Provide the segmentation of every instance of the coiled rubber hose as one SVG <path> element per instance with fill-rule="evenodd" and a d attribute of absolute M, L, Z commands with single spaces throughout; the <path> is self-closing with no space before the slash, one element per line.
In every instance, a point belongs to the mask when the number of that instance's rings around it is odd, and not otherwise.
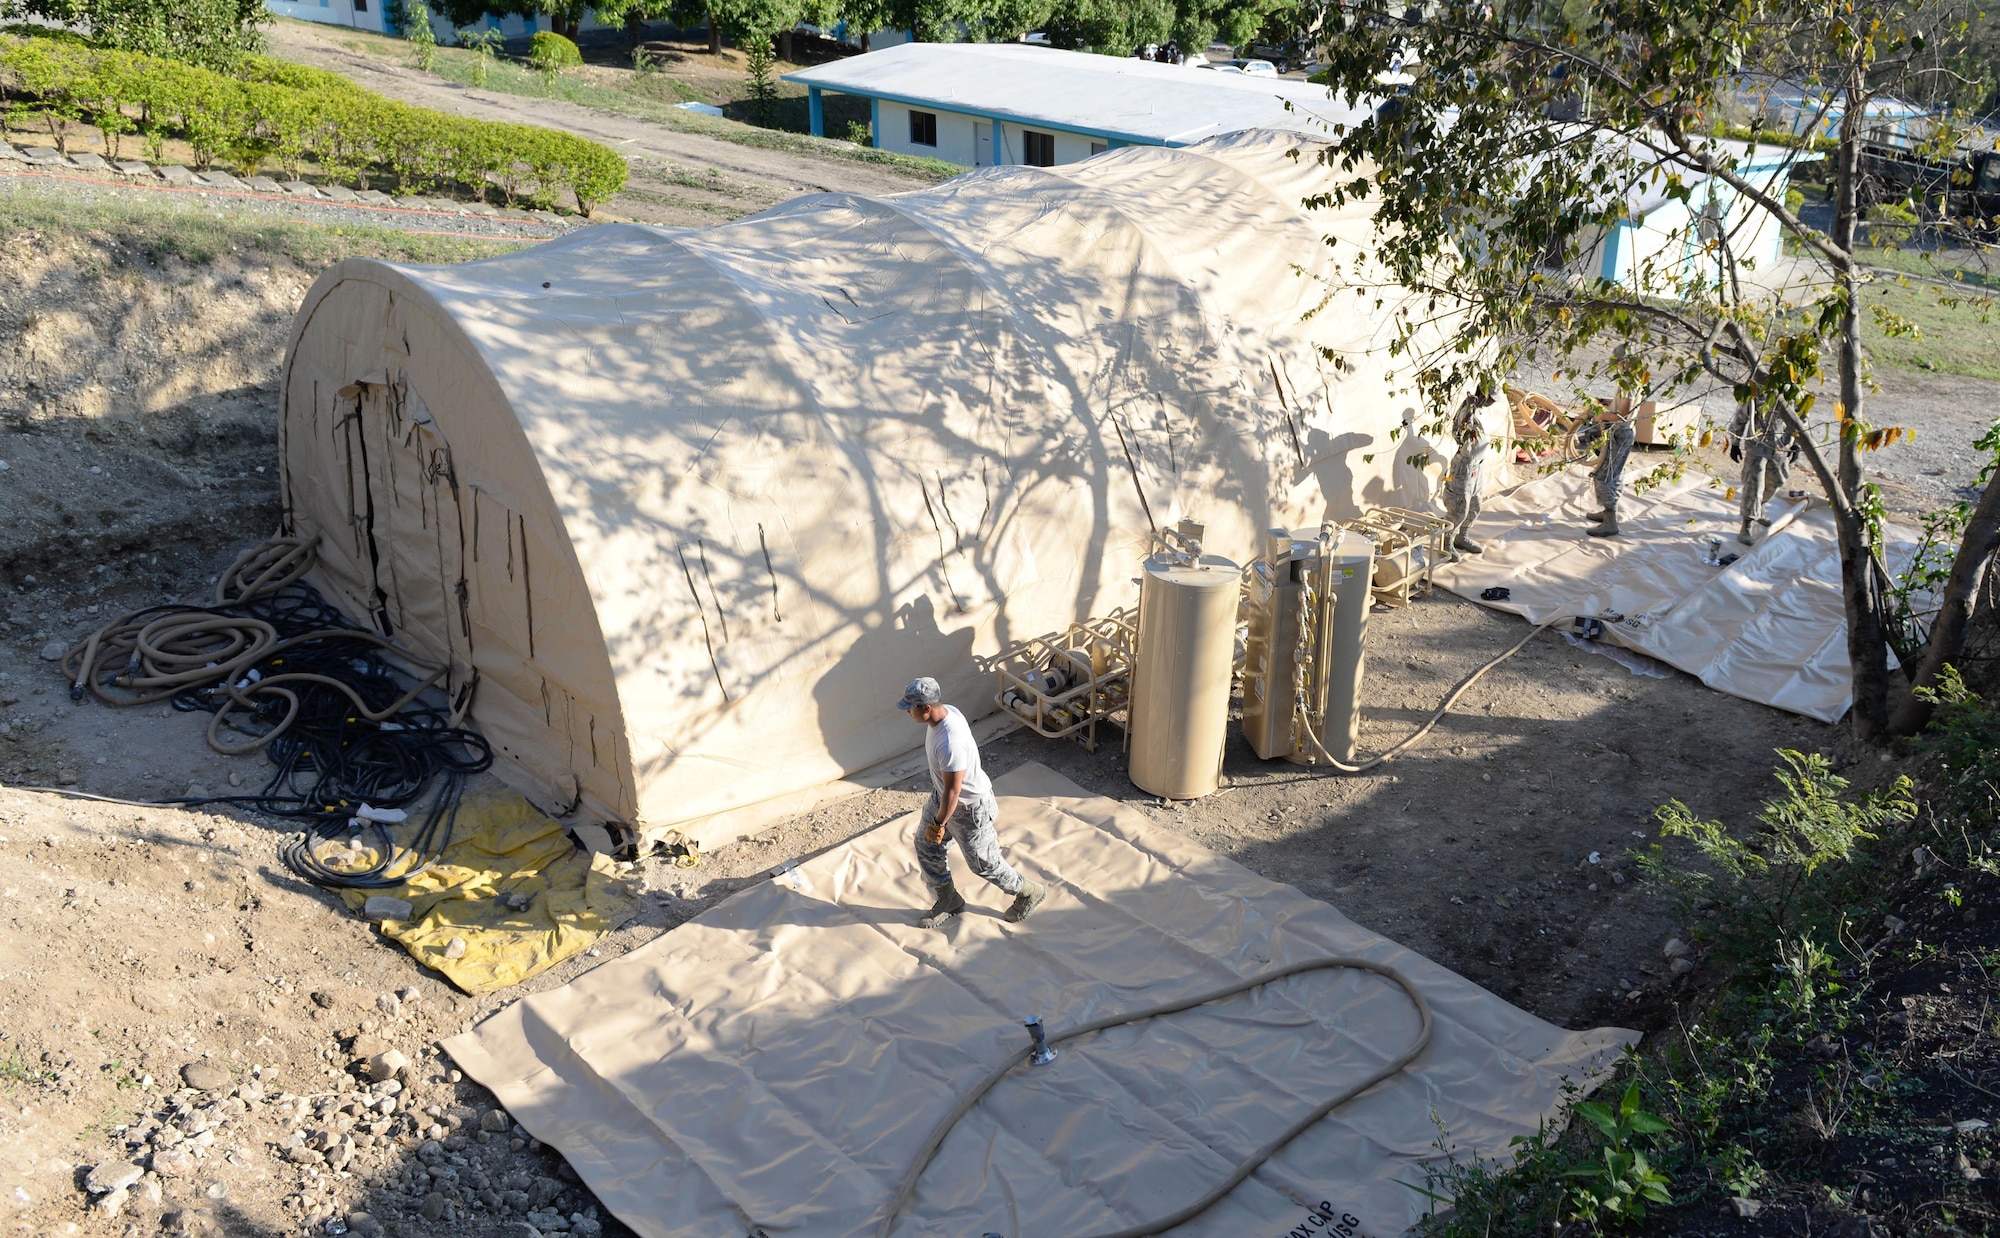
<path fill-rule="evenodd" d="M 1220 1000 L 1290 976 L 1321 970 L 1344 969 L 1368 971 L 1393 981 L 1411 1000 L 1420 1015 L 1420 1031 L 1407 1048 L 1384 1066 L 1332 1096 L 1246 1158 L 1231 1174 L 1188 1205 L 1162 1218 L 1090 1238 L 1147 1238 L 1184 1223 L 1210 1208 L 1295 1138 L 1337 1108 L 1404 1069 L 1425 1051 L 1433 1036 L 1432 1012 L 1420 991 L 1396 969 L 1364 958 L 1335 957 L 1288 964 L 1206 993 L 1130 1013 L 1112 1015 L 1046 1036 L 1051 1045 L 1114 1027 L 1168 1015 Z M 944 1139 L 996 1084 L 1027 1060 L 1029 1050 L 1021 1051 L 969 1090 L 934 1128 L 888 1206 L 878 1230 L 878 1238 L 887 1238 Z"/>
<path fill-rule="evenodd" d="M 153 606 L 111 621 L 66 653 L 62 663 L 76 701 L 89 696 L 120 707 L 169 700 L 177 711 L 208 711 L 207 741 L 214 750 L 232 757 L 262 751 L 275 769 L 256 793 L 164 799 L 157 804 L 232 804 L 303 822 L 301 834 L 282 845 L 280 855 L 296 875 L 315 884 L 369 889 L 398 887 L 433 864 L 450 843 L 466 780 L 492 765 L 491 746 L 476 732 L 460 726 L 470 695 L 454 706 L 423 701 L 449 670 L 414 659 L 383 635 L 355 627 L 302 580 L 315 564 L 316 539 L 274 537 L 249 550 L 218 577 L 210 604 Z M 379 809 L 413 808 L 440 778 L 444 781 L 407 845 L 399 845 L 384 823 L 355 821 L 354 809 L 364 803 Z M 376 841 L 373 860 L 358 856 L 347 841 L 366 830 Z"/>

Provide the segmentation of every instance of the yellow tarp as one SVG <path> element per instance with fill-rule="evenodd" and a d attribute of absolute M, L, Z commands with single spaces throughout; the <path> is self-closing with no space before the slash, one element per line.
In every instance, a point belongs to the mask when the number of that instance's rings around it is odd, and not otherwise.
<path fill-rule="evenodd" d="M 468 793 L 460 807 L 452 839 L 438 861 L 401 888 L 342 891 L 350 907 L 360 912 L 369 896 L 388 895 L 412 903 L 411 920 L 381 922 L 380 931 L 406 948 L 412 956 L 471 994 L 485 993 L 512 986 L 580 952 L 629 917 L 637 899 L 614 874 L 611 861 L 574 845 L 561 826 L 513 791 Z M 448 957 L 453 938 L 465 944 L 462 957 Z"/>

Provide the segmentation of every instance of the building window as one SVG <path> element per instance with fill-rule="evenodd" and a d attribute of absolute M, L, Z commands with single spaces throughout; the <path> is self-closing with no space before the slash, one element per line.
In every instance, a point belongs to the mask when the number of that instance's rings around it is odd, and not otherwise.
<path fill-rule="evenodd" d="M 937 118 L 935 113 L 911 110 L 909 114 L 909 139 L 912 145 L 937 147 Z"/>
<path fill-rule="evenodd" d="M 353 8 L 356 13 L 366 13 L 368 10 L 367 0 L 354 0 Z"/>
<path fill-rule="evenodd" d="M 1043 167 L 1055 166 L 1053 134 L 1024 131 L 1024 163 L 1030 166 Z"/>
<path fill-rule="evenodd" d="M 1105 153 L 1108 149 L 1108 143 L 1094 141 L 1090 143 L 1090 154 L 1094 156 Z"/>

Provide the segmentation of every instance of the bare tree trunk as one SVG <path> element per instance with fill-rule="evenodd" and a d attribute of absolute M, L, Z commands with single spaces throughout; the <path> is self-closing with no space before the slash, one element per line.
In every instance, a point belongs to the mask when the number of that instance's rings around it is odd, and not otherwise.
<path fill-rule="evenodd" d="M 1886 733 L 1890 678 L 1882 600 L 1876 585 L 1870 531 L 1858 505 L 1862 489 L 1859 434 L 1853 428 L 1861 419 L 1864 403 L 1860 337 L 1859 272 L 1853 257 L 1858 214 L 1859 146 L 1867 98 L 1859 64 L 1850 68 L 1840 140 L 1835 157 L 1835 217 L 1831 240 L 1844 256 L 1834 262 L 1835 282 L 1844 300 L 1837 346 L 1837 370 L 1842 418 L 1838 427 L 1838 482 L 1850 513 L 1836 524 L 1842 563 L 1843 595 L 1853 687 L 1852 726 L 1857 739 L 1874 740 Z"/>
<path fill-rule="evenodd" d="M 706 20 L 708 39 L 708 52 L 712 55 L 720 55 L 722 48 L 720 30 L 712 6 L 706 8 Z"/>
<path fill-rule="evenodd" d="M 1940 608 L 1922 657 L 1911 677 L 1912 688 L 1933 686 L 1947 665 L 1955 663 L 1961 654 L 1980 590 L 1991 559 L 2000 546 L 2000 474 L 1988 481 L 1968 522 L 1940 600 Z M 1913 735 L 1929 721 L 1931 706 L 1911 692 L 1899 698 L 1889 717 L 1889 732 L 1896 735 Z"/>

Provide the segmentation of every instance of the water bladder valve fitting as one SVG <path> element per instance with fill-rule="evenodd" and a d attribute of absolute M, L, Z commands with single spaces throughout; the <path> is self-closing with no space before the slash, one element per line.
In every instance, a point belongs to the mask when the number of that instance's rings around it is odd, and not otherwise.
<path fill-rule="evenodd" d="M 1032 1041 L 1030 1060 L 1033 1064 L 1042 1065 L 1052 1062 L 1057 1058 L 1058 1051 L 1047 1044 L 1045 1031 L 1039 1016 L 1030 1016 L 1024 1022 Z"/>

